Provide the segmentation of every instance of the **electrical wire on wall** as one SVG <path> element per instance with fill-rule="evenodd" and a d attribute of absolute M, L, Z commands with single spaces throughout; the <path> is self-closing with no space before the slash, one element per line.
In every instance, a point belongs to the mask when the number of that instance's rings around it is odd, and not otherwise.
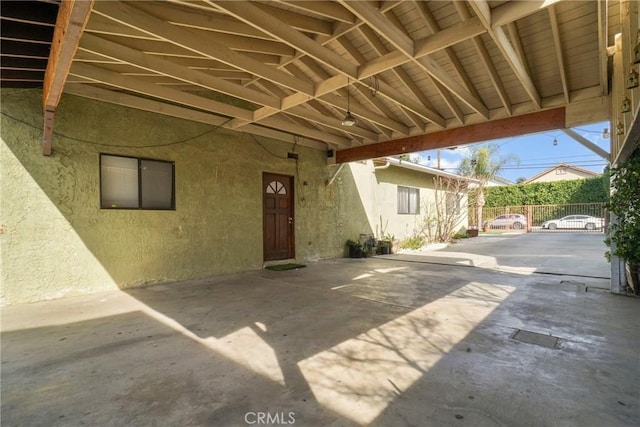
<path fill-rule="evenodd" d="M 58 132 L 53 131 L 53 135 L 62 138 L 91 145 L 97 146 L 134 149 L 165 147 L 175 145 L 188 143 L 193 141 L 206 135 L 213 134 L 233 119 L 229 117 L 226 121 L 215 127 L 199 134 L 183 139 L 171 142 L 159 144 L 155 144 L 135 146 L 122 144 L 116 144 L 102 143 L 66 135 Z M 43 131 L 42 127 L 34 125 L 25 121 L 12 116 L 4 112 L 1 112 L 2 115 L 15 121 L 37 130 Z"/>
<path fill-rule="evenodd" d="M 249 134 L 256 144 L 266 152 L 275 158 L 283 160 L 287 160 L 289 158 L 286 156 L 281 156 L 271 151 L 262 144 L 260 142 L 253 134 Z"/>
<path fill-rule="evenodd" d="M 299 205 L 302 207 L 306 206 L 306 199 L 303 188 L 305 184 L 301 183 L 299 167 L 299 156 L 292 157 L 295 161 L 295 175 L 294 179 L 296 183 L 296 193 Z M 270 155 L 275 158 L 282 160 L 288 160 L 292 158 L 288 156 L 281 156 L 273 152 L 266 147 L 252 134 L 249 135 L 254 141 L 257 145 Z M 293 144 L 292 153 L 297 154 L 296 149 L 298 145 L 298 136 L 294 134 L 294 142 Z"/>

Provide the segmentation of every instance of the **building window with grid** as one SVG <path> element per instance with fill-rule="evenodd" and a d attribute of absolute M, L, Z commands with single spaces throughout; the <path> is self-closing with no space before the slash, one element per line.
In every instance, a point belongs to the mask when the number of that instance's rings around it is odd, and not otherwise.
<path fill-rule="evenodd" d="M 102 209 L 138 209 L 161 210 L 175 210 L 175 167 L 174 162 L 104 154 L 100 154 L 100 200 Z"/>
<path fill-rule="evenodd" d="M 420 192 L 418 188 L 413 188 L 398 186 L 398 214 L 419 214 L 420 208 L 419 210 Z"/>

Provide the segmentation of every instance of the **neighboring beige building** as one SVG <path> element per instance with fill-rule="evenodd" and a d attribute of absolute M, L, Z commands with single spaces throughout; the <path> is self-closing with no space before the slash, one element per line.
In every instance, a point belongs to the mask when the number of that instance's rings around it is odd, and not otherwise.
<path fill-rule="evenodd" d="M 601 174 L 582 168 L 564 163 L 559 163 L 553 167 L 542 172 L 530 178 L 524 182 L 524 184 L 540 182 L 548 182 L 572 180 L 599 177 Z"/>
<path fill-rule="evenodd" d="M 514 183 L 504 178 L 500 177 L 494 177 L 494 178 L 488 181 L 485 185 L 485 187 L 489 187 L 504 186 L 513 185 Z"/>
<path fill-rule="evenodd" d="M 440 217 L 446 215 L 446 210 L 450 213 L 460 212 L 454 226 L 455 231 L 467 226 L 467 199 L 466 190 L 459 191 L 455 195 L 452 188 L 438 190 L 435 179 L 439 177 L 451 182 L 469 182 L 467 178 L 441 170 L 389 157 L 350 163 L 348 166 L 357 187 L 361 203 L 364 208 L 367 222 L 361 224 L 362 233 L 368 233 L 371 229 L 376 238 L 380 238 L 384 235 L 392 235 L 399 241 L 424 231 L 424 219 L 437 220 L 437 210 L 440 206 Z M 352 236 L 353 240 L 359 236 Z"/>

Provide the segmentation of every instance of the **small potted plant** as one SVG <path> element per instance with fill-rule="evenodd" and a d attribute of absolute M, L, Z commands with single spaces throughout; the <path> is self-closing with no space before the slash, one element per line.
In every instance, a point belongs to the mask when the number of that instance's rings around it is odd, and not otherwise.
<path fill-rule="evenodd" d="M 385 236 L 382 240 L 378 241 L 379 254 L 383 255 L 387 255 L 392 253 L 392 249 L 394 238 L 394 236 L 390 235 L 385 235 Z"/>
<path fill-rule="evenodd" d="M 348 248 L 349 257 L 352 258 L 361 258 L 365 256 L 365 254 L 363 250 L 363 246 L 358 242 L 350 239 L 351 240 L 347 240 L 346 244 Z"/>

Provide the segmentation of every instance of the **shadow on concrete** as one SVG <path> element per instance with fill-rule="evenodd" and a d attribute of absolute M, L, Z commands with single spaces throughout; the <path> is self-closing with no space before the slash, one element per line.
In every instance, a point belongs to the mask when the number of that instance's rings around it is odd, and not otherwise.
<path fill-rule="evenodd" d="M 640 338 L 636 325 L 639 318 L 638 301 L 559 284 L 559 277 L 527 275 L 371 258 L 321 262 L 300 270 L 251 272 L 204 282 L 130 290 L 119 295 L 122 313 L 105 316 L 83 297 L 8 308 L 3 315 L 15 318 L 20 312 L 28 326 L 6 330 L 2 338 L 2 425 L 157 425 L 247 425 L 244 418 L 248 412 L 293 413 L 300 425 L 453 425 L 463 420 L 474 425 L 628 425 L 639 415 L 636 364 Z M 561 344 L 557 350 L 516 342 L 509 338 L 518 329 L 557 336 Z M 37 314 L 55 303 L 57 313 L 68 307 L 68 321 L 54 326 L 38 326 Z M 73 322 L 76 310 L 91 318 Z M 104 306 L 113 311 L 119 301 L 110 301 Z"/>
<path fill-rule="evenodd" d="M 430 289 L 424 277 L 421 283 L 415 283 L 421 274 L 403 266 L 389 269 L 385 261 L 365 260 L 341 260 L 313 265 L 298 271 L 274 272 L 267 270 L 221 278 L 212 283 L 202 282 L 127 290 L 136 310 L 102 317 L 98 310 L 92 319 L 58 325 L 13 330 L 3 333 L 3 405 L 2 424 L 37 425 L 53 419 L 62 424 L 138 424 L 245 425 L 243 417 L 249 411 L 295 412 L 303 425 L 349 425 L 352 421 L 337 409 L 318 401 L 309 385 L 322 376 L 309 367 L 304 373 L 300 366 L 303 361 L 405 315 L 417 307 L 444 297 L 462 285 L 440 284 Z M 385 290 L 369 296 L 367 290 L 395 282 L 398 289 L 412 290 L 411 300 L 400 299 L 401 290 Z M 70 298 L 56 303 L 79 304 L 78 298 Z M 428 321 L 422 327 L 431 328 L 438 322 Z M 361 389 L 362 394 L 370 395 L 375 390 Z M 17 306 L 7 308 L 17 310 L 35 306 Z M 397 281 L 406 271 L 405 284 Z"/>

